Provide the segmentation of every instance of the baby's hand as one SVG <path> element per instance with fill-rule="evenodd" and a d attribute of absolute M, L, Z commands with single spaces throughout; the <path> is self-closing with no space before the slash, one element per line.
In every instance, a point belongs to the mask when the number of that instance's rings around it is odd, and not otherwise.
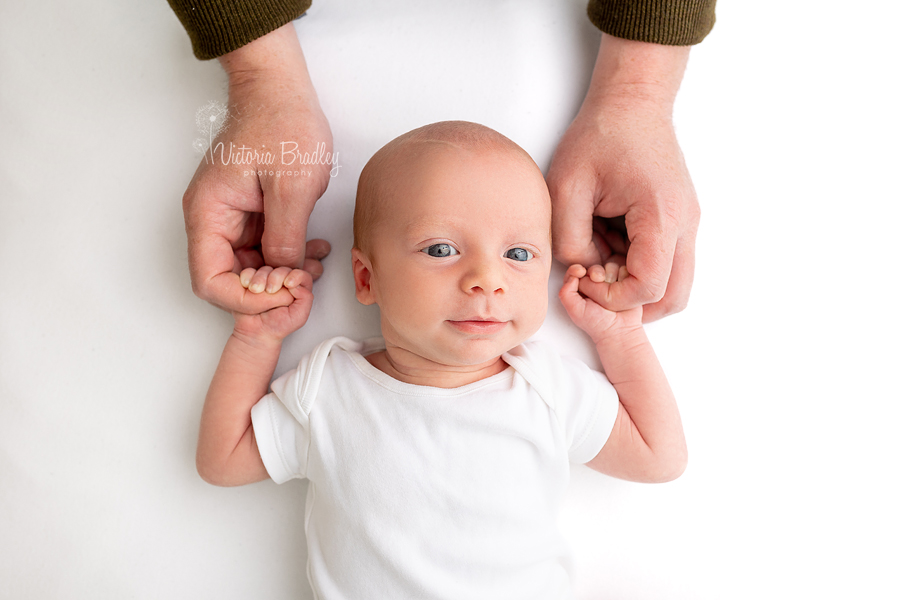
<path fill-rule="evenodd" d="M 274 308 L 259 314 L 244 314 L 233 312 L 235 323 L 235 334 L 242 337 L 280 342 L 288 335 L 302 327 L 308 319 L 313 299 L 312 291 L 313 277 L 310 273 L 299 269 L 262 267 L 258 270 L 250 268 L 243 270 L 240 275 L 242 285 L 253 293 L 275 293 L 283 287 L 290 292 L 294 299 L 290 305 Z"/>
<path fill-rule="evenodd" d="M 595 343 L 601 338 L 622 329 L 631 329 L 641 326 L 642 306 L 619 312 L 611 311 L 603 307 L 592 299 L 579 292 L 579 285 L 582 279 L 586 277 L 595 284 L 601 284 L 601 292 L 608 292 L 609 285 L 628 276 L 623 257 L 615 257 L 605 265 L 594 265 L 587 269 L 580 264 L 573 264 L 567 270 L 564 282 L 559 294 L 560 300 L 574 323 L 591 336 Z M 621 262 L 613 259 L 622 258 Z"/>
<path fill-rule="evenodd" d="M 277 292 L 283 287 L 289 290 L 300 286 L 305 274 L 303 270 L 284 267 L 275 268 L 268 266 L 264 266 L 259 269 L 247 268 L 241 271 L 240 276 L 241 285 L 250 292 L 258 294 L 265 292 L 271 294 Z"/>

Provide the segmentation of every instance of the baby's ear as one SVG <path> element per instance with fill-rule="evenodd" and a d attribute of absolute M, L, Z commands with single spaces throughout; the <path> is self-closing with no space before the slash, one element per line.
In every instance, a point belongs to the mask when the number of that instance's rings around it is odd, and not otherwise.
<path fill-rule="evenodd" d="M 359 302 L 365 305 L 370 305 L 375 304 L 375 298 L 372 286 L 372 268 L 370 259 L 358 248 L 353 248 L 351 252 L 352 264 L 356 293 L 356 296 Z"/>

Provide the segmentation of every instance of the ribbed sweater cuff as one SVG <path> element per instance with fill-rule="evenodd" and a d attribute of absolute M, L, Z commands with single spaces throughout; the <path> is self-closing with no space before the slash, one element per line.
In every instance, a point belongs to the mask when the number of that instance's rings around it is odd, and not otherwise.
<path fill-rule="evenodd" d="M 694 45 L 703 40 L 713 27 L 715 20 L 715 0 L 590 0 L 587 9 L 589 20 L 602 31 L 613 36 L 626 39 L 668 45 Z"/>
<path fill-rule="evenodd" d="M 215 58 L 237 49 L 275 30 L 300 16 L 310 7 L 312 0 L 167 0 L 178 17 L 190 37 L 194 54 L 198 59 L 205 60 Z"/>

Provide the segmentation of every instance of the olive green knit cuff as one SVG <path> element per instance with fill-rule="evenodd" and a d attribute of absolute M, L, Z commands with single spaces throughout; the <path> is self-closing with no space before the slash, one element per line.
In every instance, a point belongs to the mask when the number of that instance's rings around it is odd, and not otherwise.
<path fill-rule="evenodd" d="M 589 0 L 587 10 L 590 21 L 602 31 L 610 35 L 626 39 L 668 45 L 694 45 L 703 40 L 713 27 L 715 20 L 715 0 Z"/>
<path fill-rule="evenodd" d="M 194 55 L 199 59 L 204 60 L 215 58 L 237 49 L 267 34 L 297 18 L 310 7 L 312 0 L 268 0 L 264 1 L 244 0 L 167 0 L 186 30 L 191 40 Z"/>

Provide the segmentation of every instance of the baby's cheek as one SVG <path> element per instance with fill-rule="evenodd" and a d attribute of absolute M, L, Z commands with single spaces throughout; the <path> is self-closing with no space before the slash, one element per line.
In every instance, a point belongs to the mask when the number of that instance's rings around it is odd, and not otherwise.
<path fill-rule="evenodd" d="M 548 296 L 549 290 L 546 285 L 536 285 L 531 287 L 528 291 L 522 295 L 518 309 L 523 320 L 531 331 L 532 334 L 538 330 L 543 323 L 547 313 L 549 300 Z"/>

